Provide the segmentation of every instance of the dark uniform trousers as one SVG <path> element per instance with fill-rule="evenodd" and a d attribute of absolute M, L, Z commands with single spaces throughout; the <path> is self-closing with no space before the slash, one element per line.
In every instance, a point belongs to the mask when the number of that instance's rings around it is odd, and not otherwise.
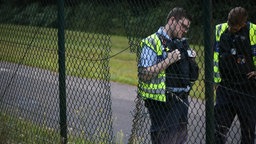
<path fill-rule="evenodd" d="M 167 100 L 166 102 L 161 102 L 149 99 L 145 101 L 145 104 L 148 109 L 150 115 L 151 123 L 151 136 L 152 144 L 182 144 L 186 142 L 187 138 L 187 125 L 188 121 L 187 117 L 188 111 L 188 93 L 184 92 L 180 93 L 176 93 L 166 92 Z"/>
<path fill-rule="evenodd" d="M 250 85 L 249 83 L 249 85 L 245 85 L 229 88 L 226 86 L 221 85 L 217 87 L 216 93 L 217 97 L 216 98 L 216 103 L 214 111 L 215 119 L 215 140 L 216 144 L 224 144 L 227 140 L 227 133 L 229 132 L 231 125 L 234 120 L 235 116 L 237 115 L 240 123 L 241 133 L 241 144 L 254 144 L 255 135 L 256 113 L 256 88 L 254 84 Z M 232 132 L 235 133 L 236 136 L 236 132 Z"/>

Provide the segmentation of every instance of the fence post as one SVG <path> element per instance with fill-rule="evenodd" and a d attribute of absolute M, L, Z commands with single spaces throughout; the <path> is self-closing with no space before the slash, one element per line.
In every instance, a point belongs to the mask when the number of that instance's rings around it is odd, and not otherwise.
<path fill-rule="evenodd" d="M 213 54 L 212 45 L 211 40 L 212 42 L 211 34 L 211 30 L 212 30 L 211 26 L 212 14 L 212 5 L 211 0 L 204 0 L 203 8 L 204 12 L 204 37 L 205 57 L 205 89 L 206 109 L 206 144 L 213 144 L 214 142 L 214 101 L 213 82 Z"/>
<path fill-rule="evenodd" d="M 66 144 L 67 142 L 67 124 L 66 105 L 66 84 L 65 79 L 66 81 L 65 66 L 65 38 L 64 27 L 65 23 L 64 18 L 64 1 L 62 0 L 58 0 L 58 52 L 59 60 L 58 58 L 59 68 L 59 101 L 60 119 L 60 126 L 61 142 L 62 144 Z"/>

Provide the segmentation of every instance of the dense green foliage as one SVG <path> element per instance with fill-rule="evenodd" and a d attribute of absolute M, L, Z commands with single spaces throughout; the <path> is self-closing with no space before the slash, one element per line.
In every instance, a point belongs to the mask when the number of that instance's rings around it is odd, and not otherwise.
<path fill-rule="evenodd" d="M 175 6 L 179 6 L 183 7 L 189 11 L 193 18 L 192 28 L 190 33 L 192 33 L 193 41 L 199 41 L 203 38 L 198 38 L 198 33 L 202 33 L 202 19 L 204 19 L 203 11 L 204 9 L 203 0 L 197 0 L 192 1 L 184 0 L 132 0 L 134 1 L 126 0 L 112 0 L 108 1 L 98 0 L 91 0 L 87 1 L 81 0 L 65 0 L 65 25 L 67 29 L 89 32 L 105 33 L 117 35 L 122 35 L 140 37 L 145 36 L 155 31 L 159 26 L 164 24 L 166 16 L 170 9 Z M 57 9 L 56 0 L 0 0 L 0 23 L 10 23 L 35 26 L 36 25 L 40 25 L 53 28 L 57 26 Z M 246 8 L 251 16 L 249 20 L 256 23 L 256 11 L 254 7 L 255 1 L 253 0 L 249 0 L 245 2 L 240 0 L 226 0 L 222 1 L 218 0 L 214 0 L 212 4 L 213 5 L 212 10 L 212 23 L 213 25 L 217 23 L 226 21 L 228 11 L 233 7 L 238 6 L 242 6 Z M 89 25 L 94 22 L 94 25 Z"/>

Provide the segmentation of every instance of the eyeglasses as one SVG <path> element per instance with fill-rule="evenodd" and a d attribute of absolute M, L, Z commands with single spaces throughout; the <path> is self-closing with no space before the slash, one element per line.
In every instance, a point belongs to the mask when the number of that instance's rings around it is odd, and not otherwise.
<path fill-rule="evenodd" d="M 188 31 L 189 30 L 189 26 L 183 23 L 181 23 L 181 26 L 186 30 L 184 31 Z"/>
<path fill-rule="evenodd" d="M 228 26 L 229 26 L 231 32 L 237 32 L 242 28 L 245 26 L 246 26 L 246 22 L 245 22 L 238 24 L 233 24 L 230 22 L 228 22 Z"/>
<path fill-rule="evenodd" d="M 185 24 L 184 21 L 185 20 L 179 20 L 179 22 L 178 22 L 181 27 L 187 32 L 189 29 L 189 24 Z"/>

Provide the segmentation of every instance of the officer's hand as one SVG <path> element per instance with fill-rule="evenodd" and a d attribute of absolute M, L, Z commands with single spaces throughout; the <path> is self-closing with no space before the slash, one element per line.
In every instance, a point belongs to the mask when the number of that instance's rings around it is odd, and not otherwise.
<path fill-rule="evenodd" d="M 215 91 L 219 86 L 219 84 L 215 83 L 213 85 Z"/>
<path fill-rule="evenodd" d="M 177 49 L 173 50 L 172 52 L 168 52 L 167 55 L 168 60 L 169 58 L 170 63 L 174 63 L 180 60 L 181 59 L 181 55 L 179 50 Z"/>
<path fill-rule="evenodd" d="M 188 51 L 187 49 L 188 57 L 193 58 L 195 58 L 197 56 L 196 51 L 195 51 L 191 49 L 189 49 Z"/>
<path fill-rule="evenodd" d="M 252 78 L 256 78 L 256 71 L 251 71 L 253 72 L 249 72 L 247 75 L 248 80 L 249 79 Z"/>

